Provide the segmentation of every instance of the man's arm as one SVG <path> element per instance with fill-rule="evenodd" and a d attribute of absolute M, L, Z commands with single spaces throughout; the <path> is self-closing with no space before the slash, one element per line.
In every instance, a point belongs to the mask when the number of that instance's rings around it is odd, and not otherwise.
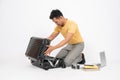
<path fill-rule="evenodd" d="M 56 45 L 53 47 L 56 49 L 61 47 L 68 43 L 71 39 L 73 37 L 74 33 L 67 33 L 67 34 L 66 38 Z"/>
<path fill-rule="evenodd" d="M 61 47 L 68 43 L 71 39 L 73 37 L 74 33 L 67 33 L 67 34 L 66 38 L 56 45 L 54 46 L 47 46 L 49 47 L 45 52 L 45 54 L 50 54 L 53 50 Z"/>
<path fill-rule="evenodd" d="M 54 32 L 47 38 L 52 41 L 54 39 L 56 38 L 54 37 L 57 37 L 59 33 L 56 33 Z"/>

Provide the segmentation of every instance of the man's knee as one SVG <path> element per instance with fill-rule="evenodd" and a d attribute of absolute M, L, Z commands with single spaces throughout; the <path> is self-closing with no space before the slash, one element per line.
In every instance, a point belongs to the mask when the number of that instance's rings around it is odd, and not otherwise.
<path fill-rule="evenodd" d="M 66 58 L 68 59 L 66 59 L 65 57 L 64 61 L 66 66 L 67 67 L 71 66 L 73 61 L 75 60 L 71 59 Z"/>
<path fill-rule="evenodd" d="M 71 58 L 70 56 L 68 57 L 69 56 L 65 57 L 64 61 L 66 66 L 68 67 L 72 65 L 73 64 L 75 64 L 81 61 L 82 59 L 82 55 L 80 54 L 79 56 L 75 57 L 72 56 Z"/>

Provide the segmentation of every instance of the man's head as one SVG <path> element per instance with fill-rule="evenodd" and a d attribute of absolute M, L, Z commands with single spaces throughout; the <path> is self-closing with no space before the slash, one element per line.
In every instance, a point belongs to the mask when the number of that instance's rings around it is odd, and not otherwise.
<path fill-rule="evenodd" d="M 60 26 L 64 26 L 65 22 L 65 18 L 63 16 L 62 12 L 60 10 L 56 9 L 57 10 L 52 10 L 49 18 L 53 20 L 52 21 L 57 25 Z"/>

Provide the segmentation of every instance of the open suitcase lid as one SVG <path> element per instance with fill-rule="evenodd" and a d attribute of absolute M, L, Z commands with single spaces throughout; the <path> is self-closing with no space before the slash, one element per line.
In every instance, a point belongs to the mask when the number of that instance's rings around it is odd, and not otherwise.
<path fill-rule="evenodd" d="M 50 40 L 49 40 L 45 38 L 31 37 L 26 51 L 25 55 L 28 57 L 33 60 L 37 60 L 40 56 L 42 53 L 44 56 L 44 51 L 47 50 L 46 44 L 47 45 L 51 44 L 50 43 Z"/>

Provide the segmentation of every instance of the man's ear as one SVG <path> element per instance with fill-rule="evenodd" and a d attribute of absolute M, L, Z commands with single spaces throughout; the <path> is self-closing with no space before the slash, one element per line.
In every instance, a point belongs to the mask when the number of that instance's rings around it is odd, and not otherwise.
<path fill-rule="evenodd" d="M 63 19 L 63 16 L 58 17 L 61 19 Z"/>

